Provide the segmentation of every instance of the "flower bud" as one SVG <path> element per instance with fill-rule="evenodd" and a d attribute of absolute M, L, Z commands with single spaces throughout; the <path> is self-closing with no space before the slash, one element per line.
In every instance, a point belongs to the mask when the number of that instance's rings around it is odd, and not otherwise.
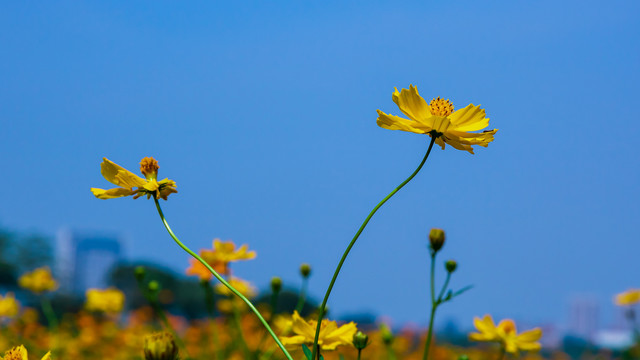
<path fill-rule="evenodd" d="M 452 273 L 456 270 L 457 266 L 457 262 L 454 260 L 449 260 L 445 262 L 445 267 L 448 273 Z"/>
<path fill-rule="evenodd" d="M 271 289 L 273 293 L 277 293 L 281 290 L 282 286 L 282 281 L 280 277 L 272 277 L 270 285 L 271 285 Z"/>
<path fill-rule="evenodd" d="M 380 334 L 384 344 L 388 346 L 392 343 L 394 338 L 392 333 L 388 326 L 384 323 L 380 325 Z"/>
<path fill-rule="evenodd" d="M 146 271 L 144 267 L 145 266 L 136 266 L 134 272 L 135 277 L 138 281 L 142 281 L 144 279 Z"/>
<path fill-rule="evenodd" d="M 153 280 L 154 281 L 150 281 L 147 286 L 148 286 L 148 290 L 154 293 L 158 291 L 160 289 L 160 285 L 157 281 Z"/>
<path fill-rule="evenodd" d="M 445 240 L 445 232 L 441 229 L 434 228 L 430 230 L 429 236 L 430 246 L 433 251 L 436 252 L 440 250 L 444 244 Z"/>
<path fill-rule="evenodd" d="M 303 278 L 308 278 L 310 275 L 311 271 L 311 267 L 309 264 L 305 263 L 302 263 L 300 267 L 300 274 L 301 274 Z"/>
<path fill-rule="evenodd" d="M 178 349 L 172 335 L 166 332 L 157 332 L 159 333 L 154 333 L 145 337 L 144 342 L 144 356 L 145 360 L 176 360 L 178 357 Z"/>
<path fill-rule="evenodd" d="M 463 354 L 459 356 L 457 360 L 469 360 L 469 356 L 465 354 Z"/>
<path fill-rule="evenodd" d="M 357 331 L 354 335 L 352 340 L 353 344 L 356 349 L 361 350 L 365 348 L 368 344 L 368 336 L 362 332 L 361 331 Z"/>

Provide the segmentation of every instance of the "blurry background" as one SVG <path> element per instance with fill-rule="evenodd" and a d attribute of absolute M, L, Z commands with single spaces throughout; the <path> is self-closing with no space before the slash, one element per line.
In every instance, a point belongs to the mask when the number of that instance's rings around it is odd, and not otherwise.
<path fill-rule="evenodd" d="M 489 128 L 500 128 L 493 143 L 472 155 L 448 147 L 444 152 L 436 147 L 422 172 L 376 214 L 349 257 L 329 302 L 334 318 L 370 314 L 387 316 L 392 325 L 426 326 L 429 306 L 427 233 L 432 226 L 446 229 L 447 239 L 440 262 L 452 257 L 460 263 L 452 282 L 454 289 L 473 283 L 474 289 L 440 310 L 437 323 L 470 328 L 473 317 L 488 313 L 547 328 L 546 334 L 615 329 L 623 323 L 621 312 L 612 305 L 613 294 L 639 285 L 638 270 L 639 165 L 636 144 L 640 128 L 638 115 L 640 3 L 633 1 L 592 1 L 404 2 L 350 2 L 147 3 L 5 2 L 0 7 L 0 160 L 3 192 L 0 208 L 0 225 L 24 248 L 42 251 L 42 237 L 49 240 L 54 270 L 72 232 L 117 238 L 122 259 L 153 262 L 183 274 L 189 258 L 169 239 L 150 200 L 128 198 L 105 201 L 94 199 L 89 187 L 112 188 L 99 173 L 103 155 L 137 173 L 140 158 L 153 155 L 160 163 L 160 177 L 176 180 L 179 192 L 162 204 L 170 225 L 192 249 L 209 248 L 214 237 L 247 244 L 259 254 L 256 260 L 234 265 L 235 273 L 266 290 L 271 276 L 281 276 L 293 290 L 300 286 L 298 267 L 303 261 L 312 264 L 311 297 L 321 298 L 344 248 L 372 207 L 415 169 L 426 149 L 428 137 L 380 129 L 376 124 L 376 109 L 399 115 L 391 96 L 393 89 L 415 85 L 426 99 L 442 95 L 458 107 L 481 103 L 491 120 Z"/>

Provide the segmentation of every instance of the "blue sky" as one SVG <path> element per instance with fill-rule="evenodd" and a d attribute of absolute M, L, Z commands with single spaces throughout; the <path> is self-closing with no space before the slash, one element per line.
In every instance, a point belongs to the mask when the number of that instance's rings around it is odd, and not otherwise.
<path fill-rule="evenodd" d="M 160 161 L 160 176 L 176 180 L 180 192 L 163 205 L 168 219 L 181 238 L 194 249 L 209 247 L 214 236 L 248 244 L 259 253 L 256 260 L 235 265 L 236 273 L 265 288 L 273 275 L 296 287 L 299 263 L 310 262 L 314 270 L 310 290 L 317 298 L 323 294 L 339 257 L 369 210 L 417 167 L 428 143 L 425 136 L 381 129 L 376 124 L 376 109 L 399 114 L 391 98 L 392 90 L 415 84 L 426 99 L 439 96 L 451 99 L 456 107 L 481 103 L 498 132 L 494 142 L 472 155 L 449 148 L 434 150 L 423 171 L 376 215 L 351 253 L 329 303 L 336 315 L 366 311 L 387 315 L 398 323 L 426 324 L 428 314 L 428 268 L 427 233 L 432 226 L 446 229 L 448 237 L 441 260 L 456 258 L 460 265 L 452 283 L 456 287 L 473 284 L 474 290 L 442 309 L 441 319 L 451 316 L 470 326 L 472 317 L 486 313 L 534 322 L 565 322 L 569 298 L 589 293 L 603 303 L 603 325 L 611 321 L 611 296 L 638 283 L 639 169 L 635 143 L 640 129 L 636 107 L 640 88 L 639 3 L 632 1 L 589 1 L 403 2 L 190 2 L 4 2 L 0 7 L 0 123 L 0 162 L 4 171 L 0 226 L 53 235 L 60 227 L 126 233 L 130 258 L 154 260 L 182 272 L 188 261 L 164 231 L 151 201 L 124 199 L 97 201 L 88 188 L 110 186 L 98 173 L 103 155 L 134 171 L 143 156 L 153 156 Z"/>

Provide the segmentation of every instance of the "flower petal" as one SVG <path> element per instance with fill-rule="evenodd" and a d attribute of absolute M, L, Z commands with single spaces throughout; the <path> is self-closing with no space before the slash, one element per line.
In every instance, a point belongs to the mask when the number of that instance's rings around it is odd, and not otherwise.
<path fill-rule="evenodd" d="M 135 194 L 137 192 L 130 189 L 124 188 L 115 188 L 107 190 L 96 188 L 91 188 L 91 192 L 99 199 L 110 199 L 128 196 Z"/>
<path fill-rule="evenodd" d="M 539 328 L 534 328 L 534 329 L 526 331 L 516 336 L 518 341 L 529 342 L 533 342 L 537 341 L 541 338 L 542 334 L 542 330 Z"/>
<path fill-rule="evenodd" d="M 413 120 L 420 122 L 423 122 L 427 119 L 432 116 L 430 108 L 426 101 L 419 94 L 416 87 L 410 84 L 410 89 L 402 89 L 400 93 L 396 88 L 392 96 L 393 100 L 398 106 L 403 113 Z"/>
<path fill-rule="evenodd" d="M 145 185 L 145 180 L 141 178 L 129 171 L 105 158 L 103 158 L 103 162 L 101 164 L 101 172 L 105 179 L 114 184 L 120 186 L 125 187 L 130 189 L 134 187 L 141 187 Z"/>
<path fill-rule="evenodd" d="M 449 116 L 449 118 L 456 131 L 474 131 L 483 129 L 487 127 L 489 122 L 489 118 L 486 118 L 485 110 L 480 108 L 480 106 L 475 106 L 471 103 L 467 107 L 457 110 Z"/>
<path fill-rule="evenodd" d="M 380 127 L 391 130 L 400 130 L 417 133 L 426 133 L 432 129 L 426 131 L 423 129 L 416 128 L 417 122 L 393 115 L 385 113 L 377 109 L 378 114 L 377 123 Z"/>

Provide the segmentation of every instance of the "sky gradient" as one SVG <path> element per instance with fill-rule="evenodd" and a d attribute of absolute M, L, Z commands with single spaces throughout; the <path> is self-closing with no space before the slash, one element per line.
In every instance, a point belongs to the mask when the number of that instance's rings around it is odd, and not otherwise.
<path fill-rule="evenodd" d="M 92 197 L 89 187 L 110 188 L 99 172 L 103 156 L 137 173 L 139 159 L 153 155 L 160 163 L 160 177 L 176 180 L 179 192 L 161 204 L 174 231 L 193 249 L 209 247 L 214 237 L 246 243 L 259 254 L 256 260 L 235 265 L 235 272 L 264 289 L 272 276 L 281 276 L 288 285 L 299 286 L 298 265 L 306 261 L 314 267 L 309 290 L 317 299 L 323 295 L 340 255 L 371 208 L 415 169 L 428 145 L 427 136 L 381 129 L 376 124 L 376 110 L 401 114 L 391 99 L 392 90 L 415 84 L 426 99 L 439 96 L 451 99 L 456 108 L 481 103 L 497 132 L 494 142 L 472 155 L 450 148 L 435 148 L 423 170 L 376 214 L 348 258 L 329 303 L 335 315 L 373 311 L 399 322 L 428 323 L 428 229 L 445 228 L 448 237 L 439 262 L 454 257 L 460 264 L 451 284 L 457 288 L 473 283 L 475 289 L 443 308 L 438 318 L 454 317 L 468 327 L 472 318 L 486 313 L 533 322 L 565 322 L 570 298 L 588 293 L 602 303 L 604 326 L 613 318 L 612 295 L 639 285 L 638 275 L 640 172 L 635 143 L 640 131 L 637 107 L 640 90 L 639 2 L 633 1 L 580 1 L 412 2 L 223 2 L 61 2 L 6 2 L 0 5 L 0 163 L 4 171 L 0 226 L 52 235 L 62 227 L 126 234 L 129 259 L 152 260 L 183 273 L 189 262 L 163 229 L 151 200 L 123 198 L 103 202 Z"/>

